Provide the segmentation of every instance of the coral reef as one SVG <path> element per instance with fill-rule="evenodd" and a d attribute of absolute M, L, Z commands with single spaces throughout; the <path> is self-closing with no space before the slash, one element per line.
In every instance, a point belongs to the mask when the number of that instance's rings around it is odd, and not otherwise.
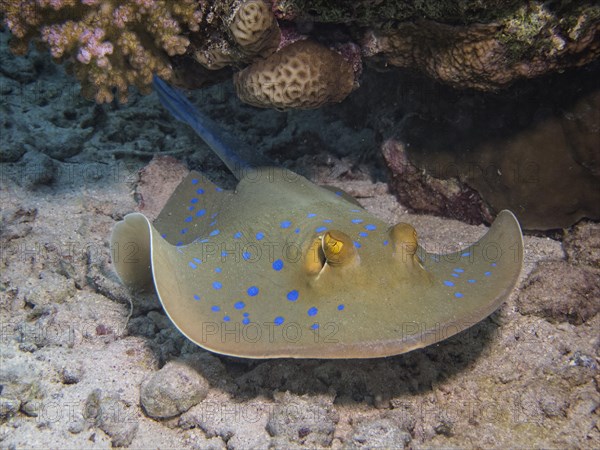
<path fill-rule="evenodd" d="M 274 2 L 274 9 L 276 16 L 282 19 L 303 22 L 345 23 L 371 27 L 377 25 L 390 27 L 393 22 L 408 21 L 420 18 L 445 22 L 454 22 L 467 23 L 486 22 L 494 19 L 522 3 L 522 0 L 491 0 L 484 2 L 477 0 L 443 0 L 401 1 L 345 0 L 338 1 L 320 0 L 282 0 Z"/>
<path fill-rule="evenodd" d="M 274 107 L 282 110 L 294 108 L 303 109 L 317 108 L 324 104 L 342 101 L 356 86 L 353 66 L 336 52 L 310 40 L 302 40 L 289 45 L 263 61 L 258 62 L 235 74 L 234 81 L 238 97 L 243 101 L 257 107 Z"/>
<path fill-rule="evenodd" d="M 28 0 L 22 1 L 8 0 L 3 2 L 0 11 L 5 17 L 5 22 L 14 36 L 10 46 L 15 52 L 24 53 L 31 38 L 38 38 L 49 47 L 53 57 L 59 60 L 69 59 L 72 63 L 72 69 L 81 82 L 84 95 L 95 98 L 98 103 L 113 101 L 113 89 L 117 89 L 119 100 L 126 102 L 128 86 L 133 85 L 144 91 L 148 91 L 154 73 L 168 79 L 173 75 L 168 57 L 184 54 L 190 42 L 184 33 L 199 30 L 199 24 L 205 15 L 204 4 L 189 0 L 174 2 L 163 0 L 138 0 L 123 2 L 112 2 L 97 0 Z"/>
<path fill-rule="evenodd" d="M 152 73 L 156 73 L 180 86 L 196 88 L 230 77 L 232 72 L 260 61 L 299 39 L 313 39 L 332 49 L 360 47 L 348 60 L 352 62 L 356 78 L 360 73 L 363 59 L 375 65 L 415 68 L 438 80 L 459 88 L 493 90 L 507 86 L 517 80 L 586 64 L 599 56 L 600 6 L 591 1 L 579 2 L 571 1 L 543 3 L 538 1 L 496 0 L 484 4 L 478 0 L 425 0 L 418 2 L 360 0 L 335 2 L 324 0 L 130 0 L 119 2 L 112 0 L 3 0 L 0 4 L 0 13 L 14 36 L 11 48 L 23 54 L 32 38 L 46 44 L 55 58 L 68 61 L 82 84 L 84 94 L 101 102 L 112 101 L 115 88 L 121 101 L 126 101 L 128 86 L 136 86 L 143 92 L 148 92 Z M 265 100 L 254 102 L 266 107 L 280 107 Z M 306 103 L 318 106 L 318 102 L 307 99 Z"/>
<path fill-rule="evenodd" d="M 126 102 L 128 87 L 135 86 L 143 92 L 149 92 L 153 74 L 186 85 L 199 86 L 213 77 L 205 71 L 199 71 L 201 80 L 184 72 L 199 70 L 180 58 L 194 57 L 208 69 L 219 69 L 227 65 L 251 62 L 253 58 L 265 56 L 275 51 L 279 43 L 279 27 L 267 3 L 261 0 L 209 2 L 190 0 L 132 0 L 121 2 L 94 0 L 5 0 L 0 5 L 0 12 L 4 17 L 4 22 L 13 35 L 10 46 L 14 52 L 22 54 L 27 51 L 29 41 L 33 39 L 46 45 L 55 59 L 68 62 L 70 68 L 81 82 L 84 96 L 94 98 L 99 103 L 113 101 L 115 89 L 120 102 Z"/>
<path fill-rule="evenodd" d="M 519 8 L 516 13 L 497 22 L 459 26 L 445 24 L 427 20 L 401 23 L 392 30 L 372 29 L 363 35 L 362 44 L 364 56 L 379 56 L 387 64 L 400 67 L 418 68 L 434 78 L 458 88 L 468 87 L 483 90 L 493 90 L 507 86 L 521 78 L 532 78 L 549 72 L 586 64 L 600 56 L 600 43 L 596 37 L 600 32 L 600 6 L 583 7 L 573 12 L 572 20 L 564 20 L 559 14 L 554 14 L 543 5 L 536 4 L 532 6 Z"/>

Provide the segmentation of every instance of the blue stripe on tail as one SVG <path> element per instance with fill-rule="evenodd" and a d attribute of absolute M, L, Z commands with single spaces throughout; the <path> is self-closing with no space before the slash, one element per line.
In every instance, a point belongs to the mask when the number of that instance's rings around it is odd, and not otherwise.
<path fill-rule="evenodd" d="M 180 92 L 154 74 L 153 79 L 154 89 L 164 107 L 177 119 L 191 126 L 196 132 L 211 148 L 239 180 L 247 170 L 253 166 L 273 166 L 271 162 L 267 161 L 247 146 L 228 133 L 212 120 L 199 112 L 189 100 Z"/>
<path fill-rule="evenodd" d="M 171 87 L 164 81 L 154 74 L 153 81 L 154 89 L 158 96 L 163 106 L 177 119 L 192 126 L 195 130 L 200 125 L 199 120 L 200 113 L 182 93 Z"/>

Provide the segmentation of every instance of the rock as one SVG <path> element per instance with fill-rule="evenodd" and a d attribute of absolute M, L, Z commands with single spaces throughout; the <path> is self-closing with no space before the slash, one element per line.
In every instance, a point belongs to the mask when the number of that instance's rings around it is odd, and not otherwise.
<path fill-rule="evenodd" d="M 47 185 L 53 182 L 57 174 L 57 166 L 52 158 L 43 153 L 32 150 L 25 153 L 18 164 L 20 168 L 21 176 L 19 181 L 24 186 L 30 189 L 40 185 Z"/>
<path fill-rule="evenodd" d="M 416 211 L 428 213 L 452 218 L 472 224 L 479 224 L 485 222 L 491 222 L 493 217 L 489 208 L 478 193 L 455 177 L 446 179 L 438 178 L 429 174 L 412 163 L 409 159 L 404 145 L 400 142 L 390 138 L 382 146 L 382 154 L 391 173 L 391 181 L 393 189 L 402 204 Z"/>
<path fill-rule="evenodd" d="M 402 448 L 407 446 L 411 441 L 411 435 L 392 420 L 387 418 L 371 420 L 362 422 L 357 425 L 351 438 L 351 442 L 347 444 L 346 448 L 350 449 L 361 448 Z"/>
<path fill-rule="evenodd" d="M 335 429 L 339 416 L 333 405 L 332 399 L 324 396 L 298 396 L 286 392 L 276 398 L 278 404 L 270 414 L 266 429 L 280 444 L 285 440 L 289 443 L 310 447 L 323 447 L 331 445 Z"/>
<path fill-rule="evenodd" d="M 4 422 L 19 411 L 31 417 L 36 417 L 38 413 L 40 405 L 46 394 L 44 387 L 40 382 L 41 375 L 29 364 L 20 364 L 8 365 L 3 362 L 5 367 L 0 367 L 0 384 L 1 388 L 0 405 L 0 423 Z"/>
<path fill-rule="evenodd" d="M 563 261 L 541 262 L 525 282 L 522 292 L 516 302 L 519 313 L 526 315 L 533 314 L 554 323 L 567 321 L 573 324 L 578 325 L 591 319 L 600 311 L 600 271 L 592 268 L 575 266 Z"/>
<path fill-rule="evenodd" d="M 141 388 L 140 401 L 147 415 L 154 418 L 161 419 L 173 417 L 182 413 L 203 400 L 208 392 L 208 382 L 199 372 L 182 360 L 176 360 L 167 363 L 164 367 L 143 382 Z"/>
<path fill-rule="evenodd" d="M 180 416 L 177 426 L 184 429 L 201 428 L 207 438 L 219 437 L 227 442 L 227 449 L 268 448 L 271 438 L 265 429 L 272 404 L 259 400 L 248 402 L 239 403 L 223 394 L 205 401 Z"/>
<path fill-rule="evenodd" d="M 63 384 L 74 384 L 79 383 L 83 372 L 82 366 L 74 362 L 73 365 L 67 366 L 62 368 L 60 372 L 61 380 Z"/>
<path fill-rule="evenodd" d="M 130 445 L 136 435 L 139 425 L 134 410 L 120 399 L 120 395 L 116 392 L 105 392 L 100 389 L 96 389 L 90 393 L 86 400 L 84 414 L 85 419 L 92 422 L 109 436 L 113 447 L 126 447 Z M 75 431 L 79 428 L 75 427 Z"/>
<path fill-rule="evenodd" d="M 563 245 L 568 257 L 569 261 L 577 264 L 588 265 L 600 270 L 600 224 L 592 222 L 582 222 L 566 233 Z"/>
<path fill-rule="evenodd" d="M 19 410 L 21 406 L 21 402 L 17 399 L 13 398 L 9 398 L 4 396 L 0 396 L 0 423 L 4 423 L 11 417 L 15 415 Z"/>
<path fill-rule="evenodd" d="M 600 90 L 594 89 L 592 82 L 598 75 L 592 70 L 549 79 L 531 82 L 523 87 L 506 90 L 501 97 L 488 95 L 478 98 L 468 93 L 459 95 L 448 90 L 428 90 L 428 84 L 423 86 L 423 99 L 404 106 L 416 110 L 401 120 L 393 139 L 386 142 L 382 149 L 387 164 L 393 175 L 392 188 L 403 204 L 418 212 L 431 212 L 454 218 L 468 217 L 471 223 L 490 222 L 489 218 L 505 208 L 513 211 L 524 229 L 542 230 L 569 227 L 583 218 L 600 219 L 600 171 L 597 160 L 600 132 L 593 124 L 598 122 L 600 107 Z M 428 100 L 437 104 L 433 112 L 423 105 Z M 574 86 L 580 86 L 582 91 L 576 91 Z"/>

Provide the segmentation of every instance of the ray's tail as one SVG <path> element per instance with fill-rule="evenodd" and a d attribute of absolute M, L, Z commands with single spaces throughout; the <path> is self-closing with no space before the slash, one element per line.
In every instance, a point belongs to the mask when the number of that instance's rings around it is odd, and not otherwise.
<path fill-rule="evenodd" d="M 219 157 L 236 177 L 237 179 L 241 179 L 244 172 L 251 168 L 274 165 L 270 161 L 253 151 L 248 145 L 241 142 L 234 136 L 227 132 L 211 119 L 207 117 L 197 110 L 187 98 L 180 92 L 154 74 L 153 81 L 154 89 L 164 107 L 177 119 L 191 126 L 204 141 Z"/>

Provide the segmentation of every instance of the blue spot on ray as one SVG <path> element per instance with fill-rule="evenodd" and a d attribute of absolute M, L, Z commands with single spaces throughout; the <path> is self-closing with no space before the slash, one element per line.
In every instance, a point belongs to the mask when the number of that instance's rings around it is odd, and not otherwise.
<path fill-rule="evenodd" d="M 217 312 L 220 311 L 220 306 L 216 305 L 213 305 L 211 308 L 211 309 L 213 312 Z"/>
<path fill-rule="evenodd" d="M 195 204 L 200 200 L 197 198 L 192 198 L 190 201 L 190 203 Z"/>
<path fill-rule="evenodd" d="M 274 319 L 274 323 L 276 326 L 280 326 L 284 322 L 284 318 L 280 316 L 279 316 Z"/>
<path fill-rule="evenodd" d="M 245 307 L 245 303 L 243 301 L 239 301 L 235 303 L 234 306 L 235 309 L 240 310 L 244 308 Z M 246 316 L 249 313 L 245 313 Z"/>
<path fill-rule="evenodd" d="M 287 221 L 283 221 L 280 223 L 280 227 L 283 229 L 286 229 L 290 227 L 291 226 L 291 222 L 286 220 Z"/>
<path fill-rule="evenodd" d="M 295 301 L 299 298 L 299 294 L 297 290 L 290 290 L 287 295 L 287 299 L 290 301 Z"/>
<path fill-rule="evenodd" d="M 222 272 L 222 268 L 218 267 L 216 269 L 215 267 L 215 271 L 216 273 L 220 273 Z"/>
<path fill-rule="evenodd" d="M 190 222 L 194 219 L 193 218 L 192 216 L 189 216 L 185 218 L 184 221 L 189 223 Z"/>
<path fill-rule="evenodd" d="M 276 271 L 281 271 L 284 265 L 283 261 L 280 258 L 272 263 L 272 268 Z"/>
<path fill-rule="evenodd" d="M 314 330 L 315 330 L 319 328 L 319 324 L 317 323 L 313 323 L 310 328 Z"/>
<path fill-rule="evenodd" d="M 455 267 L 454 272 L 461 273 L 465 272 L 464 271 L 464 269 L 460 268 L 456 268 Z"/>
<path fill-rule="evenodd" d="M 257 232 L 256 235 L 256 239 L 260 241 L 261 240 L 263 239 L 265 235 L 264 234 L 263 232 Z"/>
<path fill-rule="evenodd" d="M 198 184 L 199 180 L 197 179 L 193 179 L 192 178 L 191 183 L 194 185 Z"/>
<path fill-rule="evenodd" d="M 200 195 L 204 194 L 205 190 L 204 192 L 204 189 L 200 188 L 196 190 L 196 193 Z"/>
<path fill-rule="evenodd" d="M 244 260 L 247 260 L 251 258 L 251 256 L 250 252 L 245 251 L 242 255 Z"/>
<path fill-rule="evenodd" d="M 384 240 L 383 243 L 384 246 L 386 246 L 390 243 L 389 242 L 388 240 Z"/>
<path fill-rule="evenodd" d="M 323 227 L 317 227 L 315 230 L 315 232 L 322 232 L 327 230 L 327 227 L 321 226 Z"/>
<path fill-rule="evenodd" d="M 196 263 L 195 265 L 193 262 L 189 262 L 188 265 L 193 269 L 197 269 Z"/>
<path fill-rule="evenodd" d="M 244 325 L 248 325 L 250 323 L 250 319 L 247 317 L 245 317 L 242 321 L 242 322 Z"/>
<path fill-rule="evenodd" d="M 361 248 L 361 244 L 359 242 L 355 241 L 354 242 L 354 246 L 357 248 Z"/>
<path fill-rule="evenodd" d="M 219 234 L 220 232 L 220 230 L 216 229 L 210 232 L 212 233 L 209 233 L 209 236 L 215 236 Z"/>
<path fill-rule="evenodd" d="M 223 319 L 225 322 L 229 322 L 230 321 L 230 317 L 227 315 L 226 314 L 223 318 Z"/>
<path fill-rule="evenodd" d="M 491 274 L 491 272 L 487 271 L 489 272 L 485 272 L 484 275 L 486 276 L 490 276 Z"/>
<path fill-rule="evenodd" d="M 377 229 L 376 225 L 372 224 L 367 224 L 366 226 L 365 224 L 365 229 L 369 230 L 367 231 L 373 231 Z"/>
<path fill-rule="evenodd" d="M 183 228 L 185 229 L 181 229 L 180 233 L 183 234 L 187 233 L 188 229 L 189 228 Z"/>
<path fill-rule="evenodd" d="M 461 257 L 466 257 L 470 256 L 470 252 L 465 252 L 461 254 Z"/>
<path fill-rule="evenodd" d="M 340 312 L 341 311 L 345 309 L 345 305 L 343 304 L 339 304 L 337 308 Z"/>
<path fill-rule="evenodd" d="M 196 294 L 194 294 L 193 299 L 194 297 L 194 300 L 198 301 L 202 298 L 198 295 Z"/>
<path fill-rule="evenodd" d="M 243 235 L 242 233 L 238 231 L 238 233 L 237 231 L 234 235 L 234 239 L 240 239 Z"/>
<path fill-rule="evenodd" d="M 216 281 L 212 283 L 212 285 L 215 290 L 220 290 L 222 288 L 222 284 L 220 282 Z"/>
<path fill-rule="evenodd" d="M 315 307 L 311 307 L 307 312 L 308 316 L 314 316 L 318 313 L 318 309 Z"/>
<path fill-rule="evenodd" d="M 326 219 L 322 221 L 325 223 L 332 223 L 332 220 L 330 219 Z"/>
<path fill-rule="evenodd" d="M 368 235 L 368 233 L 366 232 L 359 232 L 359 234 L 358 232 L 359 236 L 363 237 L 367 237 Z"/>
<path fill-rule="evenodd" d="M 351 222 L 355 224 L 359 224 L 363 222 L 363 219 L 352 219 Z"/>
<path fill-rule="evenodd" d="M 471 284 L 476 282 L 476 280 L 474 279 L 469 279 L 468 282 L 471 283 Z"/>
<path fill-rule="evenodd" d="M 250 296 L 254 296 L 258 295 L 259 291 L 258 287 L 254 286 L 252 286 L 247 289 L 247 294 Z"/>
<path fill-rule="evenodd" d="M 197 211 L 195 215 L 197 216 L 195 217 L 202 217 L 206 212 L 206 210 L 204 209 L 200 209 L 202 210 Z"/>
<path fill-rule="evenodd" d="M 451 287 L 454 286 L 454 282 L 447 280 L 443 281 L 444 285 Z"/>
<path fill-rule="evenodd" d="M 308 213 L 307 216 L 307 218 L 312 218 L 317 216 L 317 214 L 313 213 Z"/>
<path fill-rule="evenodd" d="M 455 292 L 454 296 L 457 298 L 462 298 L 463 296 L 464 295 L 460 292 Z"/>
<path fill-rule="evenodd" d="M 300 232 L 300 228 L 297 228 L 293 231 L 297 234 L 301 233 Z"/>

